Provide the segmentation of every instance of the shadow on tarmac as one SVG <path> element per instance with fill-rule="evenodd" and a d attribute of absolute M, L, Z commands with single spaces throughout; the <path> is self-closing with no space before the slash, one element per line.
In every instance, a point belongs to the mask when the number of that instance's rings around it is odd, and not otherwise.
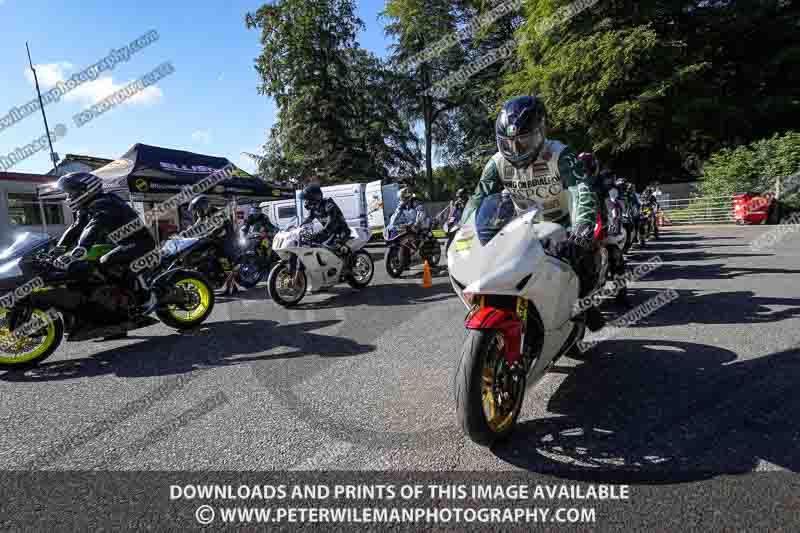
<path fill-rule="evenodd" d="M 150 338 L 145 341 L 112 348 L 85 358 L 42 363 L 33 369 L 7 372 L 0 376 L 0 380 L 15 382 L 55 381 L 112 374 L 121 377 L 149 377 L 181 374 L 198 369 L 240 364 L 249 362 L 290 359 L 315 354 L 321 357 L 347 357 L 365 354 L 375 350 L 375 346 L 362 344 L 347 338 L 318 334 L 313 331 L 337 324 L 340 320 L 325 320 L 303 323 L 279 324 L 275 321 L 255 320 L 233 320 L 207 323 L 191 334 L 175 334 Z M 253 356 L 241 355 L 260 353 L 277 347 L 294 348 L 287 353 Z"/>
<path fill-rule="evenodd" d="M 523 469 L 575 480 L 612 483 L 657 484 L 697 481 L 721 475 L 753 472 L 761 459 L 794 472 L 800 472 L 800 396 L 794 393 L 800 378 L 800 351 L 795 349 L 737 362 L 734 352 L 707 345 L 675 341 L 626 340 L 605 342 L 592 351 L 590 360 L 572 369 L 549 402 L 548 410 L 563 416 L 521 422 L 508 441 L 491 449 L 497 457 Z"/>

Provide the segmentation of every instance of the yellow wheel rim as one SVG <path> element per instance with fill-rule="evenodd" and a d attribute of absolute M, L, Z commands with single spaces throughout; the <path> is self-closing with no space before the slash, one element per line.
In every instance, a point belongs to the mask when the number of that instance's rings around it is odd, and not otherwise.
<path fill-rule="evenodd" d="M 199 280 L 192 278 L 188 278 L 180 281 L 175 284 L 176 287 L 182 287 L 187 291 L 195 293 L 200 300 L 192 309 L 184 309 L 174 305 L 169 305 L 168 308 L 170 315 L 177 320 L 184 322 L 192 322 L 203 316 L 209 307 L 211 298 L 210 291 L 206 285 Z"/>
<path fill-rule="evenodd" d="M 510 410 L 501 408 L 497 403 L 493 389 L 497 375 L 497 371 L 501 366 L 506 364 L 503 359 L 504 347 L 504 340 L 501 333 L 497 333 L 496 340 L 492 342 L 483 364 L 481 389 L 482 403 L 485 419 L 490 429 L 494 432 L 500 432 L 507 428 L 512 422 L 521 405 L 522 394 L 516 394 L 513 400 L 514 404 Z"/>
<path fill-rule="evenodd" d="M 0 309 L 0 364 L 10 365 L 24 363 L 39 357 L 49 349 L 56 340 L 56 330 L 55 325 L 45 312 L 34 308 L 33 315 L 41 319 L 47 324 L 37 336 L 29 336 L 23 337 L 15 342 L 10 347 L 6 344 L 13 334 L 9 331 L 7 323 L 7 309 Z"/>

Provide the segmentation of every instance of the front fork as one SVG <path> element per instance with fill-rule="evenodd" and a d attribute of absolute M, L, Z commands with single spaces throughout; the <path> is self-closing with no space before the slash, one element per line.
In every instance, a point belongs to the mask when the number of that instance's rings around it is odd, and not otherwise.
<path fill-rule="evenodd" d="M 300 266 L 299 259 L 296 254 L 292 254 L 288 261 L 288 271 L 293 280 L 293 285 L 296 287 L 300 282 Z"/>
<path fill-rule="evenodd" d="M 527 359 L 523 354 L 529 351 L 526 346 L 525 331 L 526 330 L 528 302 L 522 298 L 518 298 L 516 312 L 508 309 L 501 309 L 483 306 L 475 306 L 466 317 L 465 324 L 466 329 L 498 330 L 503 333 L 505 350 L 504 356 L 509 367 L 516 373 L 526 373 L 528 365 Z"/>

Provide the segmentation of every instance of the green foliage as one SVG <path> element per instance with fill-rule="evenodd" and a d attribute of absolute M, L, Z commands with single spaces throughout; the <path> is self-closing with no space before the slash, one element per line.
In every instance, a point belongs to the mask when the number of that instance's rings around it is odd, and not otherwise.
<path fill-rule="evenodd" d="M 734 2 L 711 2 L 700 0 L 610 0 L 599 3 L 546 32 L 538 32 L 556 9 L 572 2 L 557 0 L 528 0 L 526 4 L 527 21 L 518 32 L 520 67 L 507 76 L 503 96 L 534 93 L 545 99 L 551 114 L 552 136 L 574 144 L 577 150 L 592 148 L 610 166 L 635 178 L 640 184 L 653 179 L 667 180 L 682 174 L 700 175 L 701 162 L 721 147 L 745 143 L 792 127 L 800 118 L 800 103 L 797 32 L 797 8 L 788 2 L 746 0 Z"/>
<path fill-rule="evenodd" d="M 706 195 L 724 195 L 748 192 L 762 193 L 775 190 L 775 178 L 791 176 L 800 172 L 800 132 L 791 131 L 782 135 L 776 134 L 769 138 L 756 141 L 748 145 L 739 146 L 735 148 L 725 148 L 713 154 L 704 167 L 704 178 L 701 184 L 701 190 Z M 784 193 L 796 193 L 800 186 L 800 176 L 784 182 Z M 789 197 L 781 199 L 789 200 Z"/>
<path fill-rule="evenodd" d="M 354 0 L 277 0 L 273 5 L 265 5 L 246 17 L 247 27 L 261 30 L 262 51 L 256 60 L 255 68 L 260 77 L 259 92 L 275 99 L 279 114 L 265 146 L 265 159 L 260 169 L 264 175 L 276 180 L 285 177 L 304 179 L 312 176 L 326 183 L 380 179 L 405 168 L 418 166 L 419 152 L 411 126 L 394 106 L 395 76 L 371 53 L 358 47 L 356 34 L 364 25 L 357 16 Z"/>

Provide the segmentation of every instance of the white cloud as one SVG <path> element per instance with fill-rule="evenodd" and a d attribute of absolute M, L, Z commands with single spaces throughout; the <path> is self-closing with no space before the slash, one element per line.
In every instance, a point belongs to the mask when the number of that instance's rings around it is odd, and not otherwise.
<path fill-rule="evenodd" d="M 111 76 L 101 77 L 93 81 L 88 81 L 80 85 L 64 96 L 65 101 L 78 102 L 84 105 L 92 105 L 100 101 L 126 86 L 130 81 L 119 84 L 115 84 L 112 77 Z M 163 92 L 158 86 L 150 86 L 126 100 L 122 105 L 132 105 L 136 104 L 145 105 L 152 105 L 160 102 L 163 96 Z"/>
<path fill-rule="evenodd" d="M 210 144 L 211 140 L 211 132 L 208 130 L 196 130 L 191 134 L 191 138 L 195 141 L 204 144 Z"/>
<path fill-rule="evenodd" d="M 47 64 L 39 64 L 35 65 L 36 73 L 41 90 L 48 90 L 55 86 L 58 82 L 66 80 L 66 72 L 72 71 L 73 65 L 67 61 Z M 30 85 L 35 87 L 35 80 L 32 72 L 30 68 L 26 68 L 24 74 Z"/>
<path fill-rule="evenodd" d="M 153 85 L 146 88 L 132 97 L 127 102 L 132 104 L 153 105 L 160 102 L 163 97 L 163 91 L 157 86 Z"/>
<path fill-rule="evenodd" d="M 64 101 L 75 102 L 85 105 L 92 105 L 104 99 L 133 81 L 131 80 L 122 83 L 116 84 L 111 76 L 104 76 L 96 79 L 87 81 L 75 88 L 64 96 Z M 35 65 L 40 87 L 43 91 L 49 90 L 60 81 L 64 81 L 68 78 L 67 74 L 72 71 L 73 65 L 68 62 L 59 62 L 55 63 Z M 163 92 L 158 86 L 153 85 L 136 94 L 124 102 L 124 104 L 154 105 L 162 100 Z M 28 67 L 25 71 L 25 77 L 32 86 L 36 86 L 32 71 Z"/>

